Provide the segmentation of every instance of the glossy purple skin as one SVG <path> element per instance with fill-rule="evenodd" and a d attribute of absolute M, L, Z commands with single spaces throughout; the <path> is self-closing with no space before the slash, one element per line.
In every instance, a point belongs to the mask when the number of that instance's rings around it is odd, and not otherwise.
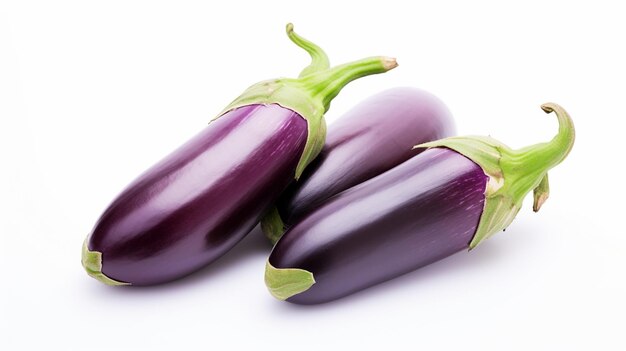
<path fill-rule="evenodd" d="M 472 161 L 452 150 L 440 148 L 428 150 L 381 175 L 335 196 L 292 228 L 278 241 L 269 259 L 270 263 L 277 268 L 301 268 L 313 273 L 316 282 L 307 290 L 291 297 L 287 300 L 299 304 L 322 303 L 336 299 L 409 272 L 468 248 L 481 216 L 485 199 L 484 194 L 488 178 L 480 167 Z"/>
<path fill-rule="evenodd" d="M 298 182 L 292 183 L 278 201 L 277 208 L 286 227 L 295 222 L 319 206 L 332 196 L 382 173 L 418 154 L 422 149 L 412 150 L 414 145 L 451 136 L 455 131 L 453 120 L 447 107 L 436 97 L 430 93 L 414 88 L 402 87 L 387 90 L 372 96 L 362 102 L 349 111 L 329 127 L 325 145 L 321 153 L 307 168 Z"/>
<path fill-rule="evenodd" d="M 259 221 L 262 215 L 294 178 L 296 168 L 307 139 L 307 123 L 299 114 L 275 104 L 245 106 L 229 112 L 211 123 L 199 134 L 140 176 L 120 194 L 100 217 L 88 240 L 88 248 L 102 253 L 102 272 L 112 279 L 137 285 L 148 285 L 166 282 L 187 275 L 220 257 L 244 237 Z"/>

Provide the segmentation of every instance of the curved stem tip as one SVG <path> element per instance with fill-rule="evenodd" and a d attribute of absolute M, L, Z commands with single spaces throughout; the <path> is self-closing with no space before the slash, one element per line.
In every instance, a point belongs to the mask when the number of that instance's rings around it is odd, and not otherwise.
<path fill-rule="evenodd" d="M 294 27 L 292 23 L 287 23 L 286 30 L 288 36 L 291 41 L 301 48 L 307 51 L 311 57 L 311 63 L 300 72 L 299 77 L 303 77 L 310 74 L 328 69 L 330 66 L 329 60 L 326 54 L 319 46 L 297 34 L 294 30 Z"/>

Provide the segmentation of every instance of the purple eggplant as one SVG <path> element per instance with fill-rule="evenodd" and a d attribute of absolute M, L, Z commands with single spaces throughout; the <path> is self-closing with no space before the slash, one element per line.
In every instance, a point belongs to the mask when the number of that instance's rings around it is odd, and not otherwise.
<path fill-rule="evenodd" d="M 396 66 L 395 59 L 374 57 L 330 68 L 327 56 L 319 47 L 297 35 L 289 23 L 287 30 L 288 37 L 311 55 L 312 61 L 297 78 L 283 78 L 264 81 L 252 86 L 236 99 L 198 135 L 148 170 L 131 184 L 112 202 L 99 219 L 83 245 L 82 262 L 89 275 L 109 285 L 148 285 L 166 282 L 186 275 L 208 264 L 221 256 L 249 233 L 289 184 L 300 176 L 305 168 L 319 153 L 324 142 L 326 129 L 323 116 L 331 101 L 347 83 L 357 78 L 390 70 Z"/>
<path fill-rule="evenodd" d="M 276 298 L 299 304 L 313 304 L 331 301 L 414 270 L 466 249 L 472 249 L 489 236 L 506 228 L 518 212 L 527 193 L 534 190 L 534 210 L 538 211 L 547 198 L 548 192 L 547 171 L 562 161 L 571 150 L 574 140 L 574 128 L 571 118 L 559 105 L 549 103 L 541 106 L 548 113 L 554 111 L 559 121 L 559 132 L 552 141 L 514 150 L 489 137 L 454 137 L 418 145 L 427 150 L 382 174 L 337 195 L 295 225 L 277 242 L 266 264 L 265 282 L 270 291 Z"/>
<path fill-rule="evenodd" d="M 439 99 L 427 92 L 412 88 L 393 88 L 372 96 L 353 108 L 329 127 L 326 143 L 320 154 L 306 170 L 298 181 L 292 183 L 278 201 L 276 205 L 262 221 L 262 229 L 269 239 L 276 242 L 288 227 L 335 195 L 384 172 L 403 162 L 422 151 L 424 149 L 413 149 L 413 145 L 448 137 L 454 133 L 454 124 L 449 110 Z"/>

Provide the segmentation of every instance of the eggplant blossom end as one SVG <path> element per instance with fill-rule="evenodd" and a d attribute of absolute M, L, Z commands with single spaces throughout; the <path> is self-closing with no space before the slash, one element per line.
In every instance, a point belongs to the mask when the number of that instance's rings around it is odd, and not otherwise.
<path fill-rule="evenodd" d="M 480 166 L 489 178 L 485 191 L 485 199 L 484 208 L 475 233 L 469 245 L 470 250 L 495 233 L 507 228 L 520 210 L 524 198 L 532 190 L 534 194 L 534 200 L 533 209 L 536 213 L 549 196 L 549 190 L 547 172 L 563 161 L 572 149 L 575 138 L 575 129 L 570 116 L 563 108 L 554 103 L 547 103 L 540 107 L 547 113 L 554 112 L 558 118 L 559 130 L 556 136 L 549 142 L 532 145 L 515 151 L 493 138 L 472 136 L 464 137 L 453 137 L 418 145 L 414 148 L 447 147 L 465 156 Z"/>
<path fill-rule="evenodd" d="M 265 276 L 265 284 L 272 295 L 279 300 L 285 300 L 293 296 L 301 293 L 309 289 L 315 282 L 314 275 L 310 272 L 302 269 L 292 268 L 288 268 L 286 269 L 273 267 L 269 262 L 266 263 Z"/>
<path fill-rule="evenodd" d="M 88 249 L 87 240 L 85 240 L 83 244 L 82 251 L 82 257 L 81 262 L 88 275 L 101 282 L 107 285 L 113 286 L 130 285 L 130 283 L 122 282 L 112 279 L 105 275 L 102 271 L 102 253 L 97 251 L 91 251 Z"/>

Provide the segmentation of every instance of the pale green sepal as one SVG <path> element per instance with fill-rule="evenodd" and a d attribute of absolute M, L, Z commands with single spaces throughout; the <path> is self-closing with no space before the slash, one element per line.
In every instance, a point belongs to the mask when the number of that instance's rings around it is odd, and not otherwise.
<path fill-rule="evenodd" d="M 310 272 L 302 269 L 290 268 L 286 269 L 273 267 L 267 260 L 265 272 L 265 284 L 272 295 L 279 300 L 285 300 L 293 296 L 308 290 L 315 282 L 313 274 Z"/>
<path fill-rule="evenodd" d="M 308 134 L 304 149 L 297 166 L 294 178 L 299 178 L 307 165 L 315 159 L 323 147 L 326 135 L 326 123 L 323 117 L 330 105 L 331 100 L 338 94 L 343 87 L 353 80 L 366 76 L 385 72 L 397 67 L 396 59 L 385 57 L 372 57 L 329 68 L 328 59 L 325 53 L 316 45 L 297 35 L 293 30 L 293 25 L 289 24 L 287 28 L 287 34 L 294 43 L 308 52 L 312 59 L 311 64 L 304 69 L 298 78 L 281 78 L 265 81 L 252 85 L 215 117 L 212 121 L 237 108 L 254 104 L 277 104 L 297 113 L 306 120 Z"/>
<path fill-rule="evenodd" d="M 84 268 L 90 276 L 103 283 L 109 285 L 113 286 L 126 285 L 132 285 L 129 283 L 117 281 L 106 276 L 102 271 L 102 254 L 97 251 L 89 251 L 87 244 L 87 240 L 85 240 L 83 244 L 82 251 L 82 257 L 81 262 Z"/>
<path fill-rule="evenodd" d="M 573 122 L 565 110 L 557 104 L 547 103 L 541 106 L 546 113 L 555 112 L 559 122 L 559 132 L 550 142 L 537 144 L 518 150 L 513 150 L 502 143 L 490 137 L 453 137 L 418 145 L 414 148 L 422 148 L 445 147 L 453 150 L 467 157 L 480 166 L 489 178 L 485 191 L 485 199 L 484 208 L 476 232 L 469 245 L 471 250 L 484 240 L 495 233 L 505 229 L 513 220 L 521 208 L 524 197 L 533 189 L 535 197 L 533 208 L 537 211 L 548 197 L 548 184 L 547 171 L 562 162 L 569 153 L 575 140 L 575 132 Z"/>
<path fill-rule="evenodd" d="M 295 178 L 299 179 L 306 166 L 318 155 L 325 140 L 326 132 L 326 124 L 323 116 L 325 112 L 322 100 L 316 99 L 312 99 L 309 93 L 301 88 L 295 79 L 284 78 L 280 79 L 270 80 L 258 83 L 252 86 L 225 108 L 214 120 L 218 118 L 227 112 L 235 109 L 241 107 L 254 104 L 277 104 L 298 113 L 307 123 L 307 140 L 303 152 L 296 169 Z"/>
<path fill-rule="evenodd" d="M 490 137 L 480 136 L 459 136 L 446 138 L 417 145 L 413 148 L 422 148 L 445 147 L 462 154 L 481 166 L 487 175 L 494 179 L 493 181 L 499 184 L 502 182 L 502 172 L 499 165 L 501 156 L 500 149 L 508 147 L 497 140 Z"/>
<path fill-rule="evenodd" d="M 272 206 L 272 209 L 265 215 L 261 221 L 261 228 L 264 234 L 270 241 L 274 245 L 281 237 L 285 230 L 283 221 L 277 208 Z"/>
<path fill-rule="evenodd" d="M 513 220 L 521 208 L 523 197 L 518 201 L 504 192 L 500 194 L 486 195 L 483 212 L 474 236 L 470 242 L 469 249 L 475 248 L 478 244 L 492 235 L 507 228 Z"/>
<path fill-rule="evenodd" d="M 549 185 L 548 174 L 546 174 L 537 187 L 533 191 L 533 195 L 534 199 L 533 204 L 533 211 L 538 212 L 543 204 L 548 199 L 549 195 Z"/>

